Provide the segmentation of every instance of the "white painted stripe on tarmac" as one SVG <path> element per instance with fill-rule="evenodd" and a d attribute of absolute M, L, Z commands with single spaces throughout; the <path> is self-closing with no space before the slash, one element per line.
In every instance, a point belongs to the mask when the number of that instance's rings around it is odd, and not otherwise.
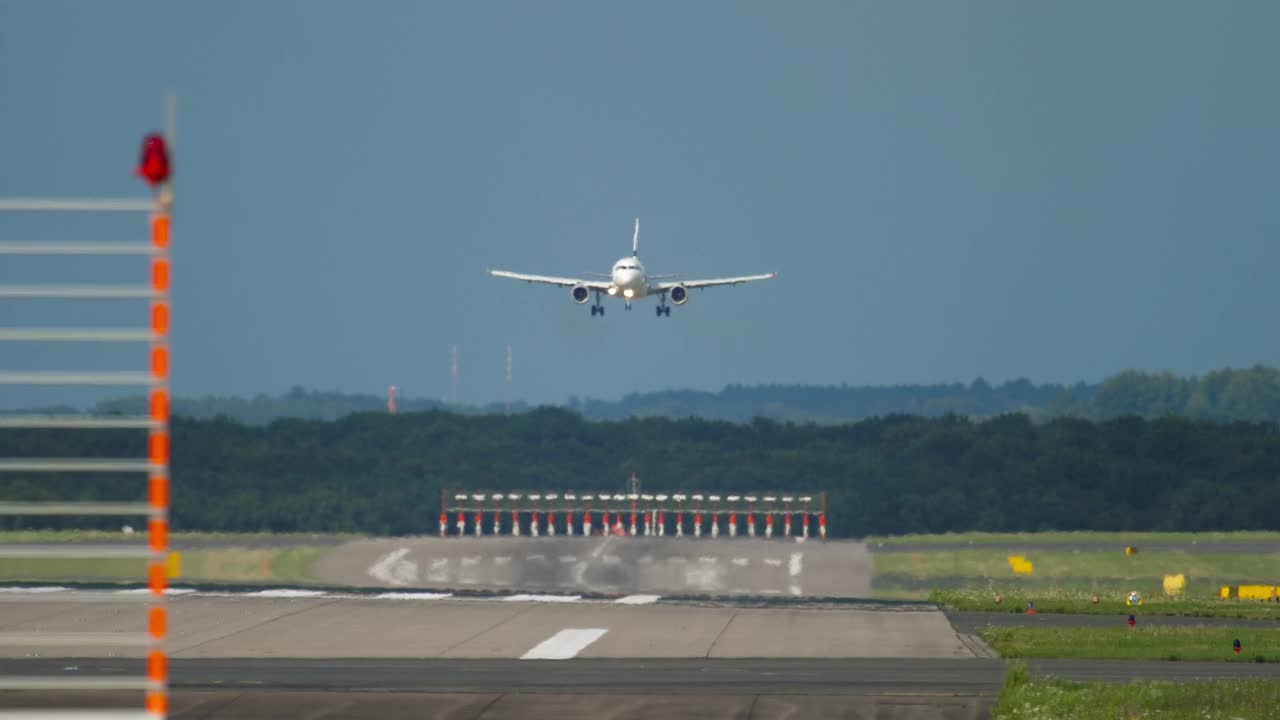
<path fill-rule="evenodd" d="M 452 597 L 451 593 L 410 592 L 389 592 L 379 594 L 374 596 L 375 599 L 404 600 L 435 600 L 444 599 Z"/>
<path fill-rule="evenodd" d="M 549 595 L 527 594 L 517 594 L 504 597 L 503 600 L 513 602 L 546 602 L 551 603 L 562 602 L 577 602 L 581 600 L 581 595 Z"/>
<path fill-rule="evenodd" d="M 629 595 L 615 601 L 616 604 L 629 605 L 642 605 L 651 604 L 657 602 L 661 596 L 656 595 L 639 594 L 635 595 Z"/>
<path fill-rule="evenodd" d="M 777 567 L 781 567 L 783 560 L 776 558 L 766 558 L 764 561 L 767 565 Z"/>
<path fill-rule="evenodd" d="M 732 564 L 739 567 L 745 567 L 749 565 L 750 560 L 747 558 L 737 557 L 739 558 L 733 558 Z"/>
<path fill-rule="evenodd" d="M 294 589 L 281 588 L 283 589 L 270 589 L 246 593 L 242 596 L 249 597 L 288 598 L 309 598 L 325 596 L 327 591 L 316 590 Z"/>
<path fill-rule="evenodd" d="M 789 571 L 791 577 L 796 577 L 800 575 L 802 571 L 803 553 L 797 552 L 790 555 Z"/>
<path fill-rule="evenodd" d="M 572 628 L 562 630 L 545 640 L 520 657 L 525 660 L 540 659 L 552 660 L 571 659 L 588 646 L 596 641 L 606 633 L 608 629 L 594 628 Z"/>

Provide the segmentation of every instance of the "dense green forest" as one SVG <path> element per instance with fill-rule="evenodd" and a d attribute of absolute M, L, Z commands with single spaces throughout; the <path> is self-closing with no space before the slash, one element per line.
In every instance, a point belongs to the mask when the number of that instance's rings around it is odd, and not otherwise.
<path fill-rule="evenodd" d="M 718 392 L 683 390 L 630 394 L 616 401 L 570 398 L 565 407 L 590 420 L 618 420 L 634 417 L 700 418 L 747 423 L 758 417 L 784 421 L 835 424 L 894 414 L 909 414 L 936 417 L 952 414 L 984 418 L 1012 412 L 1024 412 L 1037 421 L 1066 416 L 1102 420 L 1130 415 L 1153 418 L 1170 414 L 1221 421 L 1243 420 L 1280 422 L 1280 370 L 1260 366 L 1249 369 L 1214 371 L 1200 377 L 1183 378 L 1170 373 L 1123 372 L 1094 385 L 1037 385 L 1023 379 L 992 385 L 979 378 L 970 383 L 876 387 L 830 386 L 729 386 Z M 192 418 L 209 419 L 222 415 L 250 424 L 263 424 L 282 418 L 335 419 L 353 413 L 385 410 L 386 397 L 308 390 L 298 387 L 283 395 L 246 398 L 210 396 L 174 398 L 175 412 Z M 444 407 L 438 400 L 401 397 L 398 404 L 401 412 L 445 409 L 464 414 L 506 413 L 504 405 Z M 142 396 L 103 402 L 92 412 L 144 412 L 146 405 Z M 518 402 L 509 409 L 513 413 L 527 412 L 530 408 Z"/>
<path fill-rule="evenodd" d="M 1274 423 L 1220 422 L 1169 417 L 1151 420 L 1128 416 L 1099 422 L 1063 417 L 1035 423 L 1026 414 L 1009 414 L 982 421 L 955 416 L 936 418 L 896 415 L 839 425 L 652 419 L 594 423 L 566 410 L 545 408 L 514 415 L 462 415 L 444 412 L 354 414 L 336 421 L 282 420 L 260 427 L 227 420 L 177 420 L 173 426 L 174 528 L 188 530 L 357 531 L 376 533 L 435 533 L 440 488 L 619 490 L 630 472 L 637 471 L 647 490 L 830 491 L 830 528 L 835 535 L 955 531 L 1275 529 L 1280 521 L 1280 427 Z M 0 457 L 144 457 L 145 435 L 136 431 L 33 431 L 0 431 Z M 0 475 L 0 499 L 142 499 L 143 478 L 87 479 L 74 476 L 18 476 Z M 48 519 L 9 518 L 6 522 L 48 528 Z"/>

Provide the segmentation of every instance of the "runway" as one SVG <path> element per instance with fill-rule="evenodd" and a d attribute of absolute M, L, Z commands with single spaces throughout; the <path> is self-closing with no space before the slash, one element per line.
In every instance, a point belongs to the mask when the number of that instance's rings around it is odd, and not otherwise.
<path fill-rule="evenodd" d="M 443 589 L 478 589 L 610 593 L 655 593 L 700 595 L 774 595 L 779 596 L 870 597 L 874 570 L 872 556 L 861 543 L 750 539 L 723 541 L 643 537 L 560 537 L 520 538 L 487 536 L 476 538 L 405 538 L 356 540 L 334 548 L 312 566 L 312 572 L 321 583 L 350 586 Z"/>
<path fill-rule="evenodd" d="M 938 610 L 903 605 L 892 610 L 806 605 L 765 608 L 724 603 L 664 602 L 653 596 L 633 596 L 618 600 L 586 601 L 570 596 L 517 595 L 501 599 L 460 599 L 418 594 L 395 595 L 387 598 L 347 597 L 175 596 L 169 602 L 171 632 L 166 645 L 172 658 L 461 658 L 514 659 L 542 654 L 588 658 L 826 658 L 879 657 L 958 658 L 974 656 Z M 23 603 L 6 600 L 0 619 L 0 633 L 11 640 L 0 648 L 0 657 L 142 657 L 145 647 L 112 647 L 110 633 L 144 632 L 145 615 L 137 605 L 107 599 L 86 604 L 46 593 Z M 40 638 L 55 633 L 77 633 L 84 641 L 44 646 L 21 638 Z"/>
<path fill-rule="evenodd" d="M 173 718 L 200 718 L 452 718 L 468 720 L 595 718 L 724 718 L 765 720 L 801 717 L 894 720 L 975 720 L 988 717 L 1006 671 L 1004 661 L 971 659 L 807 659 L 667 660 L 585 659 L 551 662 L 496 660 L 238 659 L 175 660 L 172 664 Z M 1033 672 L 1070 679 L 1124 682 L 1136 677 L 1183 681 L 1220 677 L 1280 677 L 1280 665 L 1252 664 L 1048 660 L 1029 662 Z M 85 679 L 139 669 L 137 660 L 0 660 L 0 677 L 21 673 L 73 675 Z M 137 708 L 138 693 L 50 694 L 46 692 L 0 692 L 0 709 L 80 706 Z"/>

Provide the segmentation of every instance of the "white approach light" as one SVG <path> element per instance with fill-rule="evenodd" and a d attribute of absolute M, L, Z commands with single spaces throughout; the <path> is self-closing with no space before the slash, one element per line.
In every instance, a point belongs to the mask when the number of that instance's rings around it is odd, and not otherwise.
<path fill-rule="evenodd" d="M 626 496 L 622 494 L 615 494 L 612 498 L 616 501 L 621 501 L 627 498 L 626 497 Z"/>
<path fill-rule="evenodd" d="M 692 496 L 692 499 L 699 502 L 703 500 L 704 499 L 703 495 L 700 494 L 696 494 Z"/>
<path fill-rule="evenodd" d="M 469 497 L 465 494 L 458 494 L 454 496 L 456 500 L 465 500 Z"/>
<path fill-rule="evenodd" d="M 757 497 L 753 496 L 748 496 L 744 497 L 745 501 L 753 503 L 757 501 Z"/>
<path fill-rule="evenodd" d="M 554 493 L 550 493 L 545 496 L 545 499 L 550 500 L 555 500 L 558 498 L 558 494 Z"/>
<path fill-rule="evenodd" d="M 536 501 L 535 502 L 541 499 L 541 494 L 531 494 L 527 497 L 532 501 Z"/>
<path fill-rule="evenodd" d="M 631 500 L 635 500 L 640 499 L 641 496 L 633 493 L 628 495 L 627 498 Z"/>
<path fill-rule="evenodd" d="M 475 500 L 479 502 L 483 502 L 486 496 L 483 494 L 475 494 L 471 496 Z"/>
<path fill-rule="evenodd" d="M 595 498 L 593 494 L 585 494 L 580 497 L 584 500 L 589 501 Z"/>
<path fill-rule="evenodd" d="M 501 501 L 504 499 L 504 495 L 500 493 L 497 493 L 493 495 L 493 500 L 497 501 Z"/>
<path fill-rule="evenodd" d="M 508 493 L 508 498 L 512 500 L 517 500 L 521 499 L 522 495 L 519 493 L 510 493 L 509 495 Z"/>
<path fill-rule="evenodd" d="M 812 498 L 809 496 L 804 496 L 800 498 L 801 503 L 802 502 L 806 502 L 805 503 L 811 502 Z"/>
<path fill-rule="evenodd" d="M 789 496 L 784 496 L 782 499 L 783 502 L 788 503 L 793 502 L 794 498 L 795 497 Z"/>
<path fill-rule="evenodd" d="M 683 494 L 673 494 L 673 499 L 678 502 L 682 502 L 686 500 L 687 496 Z"/>
<path fill-rule="evenodd" d="M 646 501 L 650 501 L 654 499 L 654 496 L 650 494 L 643 494 L 639 497 L 644 500 Z"/>
<path fill-rule="evenodd" d="M 776 501 L 776 498 L 772 496 L 766 496 L 763 498 L 765 502 L 767 502 L 771 503 Z"/>
<path fill-rule="evenodd" d="M 713 502 L 719 502 L 721 499 L 721 497 L 717 495 L 710 495 L 708 499 Z"/>
<path fill-rule="evenodd" d="M 734 502 L 739 501 L 740 497 L 736 495 L 731 495 L 726 498 L 730 502 Z"/>
<path fill-rule="evenodd" d="M 655 499 L 659 502 L 664 502 L 667 500 L 668 496 L 664 494 L 660 494 L 655 496 Z"/>
<path fill-rule="evenodd" d="M 564 497 L 565 497 L 566 500 L 572 501 L 577 499 L 575 494 L 570 493 L 566 493 Z"/>

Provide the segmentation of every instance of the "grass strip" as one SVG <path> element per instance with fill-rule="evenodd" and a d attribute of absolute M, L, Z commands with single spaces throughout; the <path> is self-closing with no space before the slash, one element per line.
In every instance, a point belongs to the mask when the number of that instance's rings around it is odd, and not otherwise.
<path fill-rule="evenodd" d="M 1146 595 L 1141 606 L 1131 607 L 1125 605 L 1122 593 L 1100 594 L 1098 603 L 1092 603 L 1092 592 L 1081 589 L 1053 589 L 1035 592 L 1013 590 L 1001 594 L 1001 603 L 995 604 L 994 595 L 1000 591 L 982 590 L 935 590 L 928 595 L 929 601 L 955 611 L 972 611 L 1024 613 L 1030 602 L 1034 602 L 1036 611 L 1043 613 L 1110 615 L 1124 619 L 1128 614 L 1194 617 L 1210 617 L 1265 620 L 1280 620 L 1280 604 L 1255 601 L 1228 600 L 1206 597 L 1170 598 L 1154 594 Z"/>
<path fill-rule="evenodd" d="M 1054 679 L 1033 678 L 1023 667 L 1016 666 L 1009 671 L 993 713 L 994 720 L 1045 720 L 1067 718 L 1074 720 L 1149 720 L 1237 720 L 1275 717 L 1276 708 L 1280 707 L 1280 681 L 1267 679 L 1228 679 L 1185 682 L 1135 681 L 1125 684 L 1101 682 L 1077 682 Z"/>
<path fill-rule="evenodd" d="M 1076 531 L 1070 532 L 1016 533 L 968 532 L 963 533 L 917 534 L 886 536 L 869 536 L 863 540 L 873 548 L 878 545 L 948 545 L 965 544 L 1012 545 L 1059 544 L 1063 543 L 1080 544 L 1104 544 L 1117 545 L 1121 548 L 1154 543 L 1231 542 L 1280 542 L 1280 531 L 1180 532 L 1123 532 Z"/>
<path fill-rule="evenodd" d="M 181 554 L 181 575 L 172 582 L 281 583 L 306 583 L 314 581 L 309 571 L 311 566 L 326 550 L 318 547 L 296 546 L 295 547 L 259 549 L 245 548 L 223 548 L 187 551 Z M 35 558 L 0 558 L 0 584 L 28 581 L 97 581 L 146 582 L 146 561 L 133 559 Z"/>
<path fill-rule="evenodd" d="M 1137 627 L 1130 628 L 1119 618 L 1115 627 L 1004 627 L 988 626 L 980 631 L 981 637 L 1004 658 L 1064 658 L 1216 661 L 1231 662 L 1280 662 L 1280 628 L 1143 625 L 1140 618 Z M 1233 652 L 1233 640 L 1242 642 L 1242 653 Z"/>

